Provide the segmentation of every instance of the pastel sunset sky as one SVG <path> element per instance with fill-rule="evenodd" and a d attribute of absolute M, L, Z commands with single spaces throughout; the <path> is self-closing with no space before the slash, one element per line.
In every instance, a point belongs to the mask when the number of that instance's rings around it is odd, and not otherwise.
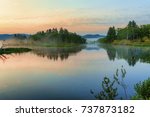
<path fill-rule="evenodd" d="M 0 0 L 0 32 L 1 34 L 12 33 L 34 33 L 41 30 L 45 30 L 49 28 L 57 27 L 58 28 L 63 27 L 69 29 L 69 31 L 76 32 L 80 34 L 91 33 L 95 33 L 106 34 L 108 27 L 111 26 L 121 27 L 127 25 L 128 21 L 130 20 L 134 20 L 139 24 L 150 24 L 150 0 Z"/>

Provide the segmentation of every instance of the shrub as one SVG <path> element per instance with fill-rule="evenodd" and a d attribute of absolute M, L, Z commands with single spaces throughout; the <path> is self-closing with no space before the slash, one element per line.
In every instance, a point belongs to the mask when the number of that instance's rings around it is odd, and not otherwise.
<path fill-rule="evenodd" d="M 137 83 L 134 87 L 134 88 L 136 92 L 136 95 L 132 98 L 135 99 L 144 99 L 145 100 L 150 99 L 150 78 L 148 78 L 148 79 L 142 82 Z"/>
<path fill-rule="evenodd" d="M 104 78 L 102 82 L 102 89 L 99 93 L 95 95 L 93 91 L 91 89 L 91 92 L 94 96 L 96 99 L 103 100 L 115 100 L 118 95 L 118 86 L 121 86 L 124 90 L 126 100 L 127 98 L 126 88 L 127 88 L 125 83 L 124 80 L 124 79 L 126 75 L 126 71 L 123 67 L 123 65 L 120 71 L 121 73 L 119 76 L 119 70 L 117 69 L 115 74 L 114 75 L 112 80 L 109 79 L 111 78 L 105 77 Z M 120 97 L 120 99 L 123 99 L 123 97 Z"/>

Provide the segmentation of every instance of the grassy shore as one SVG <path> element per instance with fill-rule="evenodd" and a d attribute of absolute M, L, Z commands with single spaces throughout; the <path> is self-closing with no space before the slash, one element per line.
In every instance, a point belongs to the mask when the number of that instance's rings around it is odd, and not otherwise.
<path fill-rule="evenodd" d="M 146 38 L 143 39 L 131 40 L 124 39 L 120 40 L 118 39 L 111 42 L 109 42 L 105 39 L 100 39 L 99 42 L 102 43 L 106 43 L 116 45 L 123 45 L 136 46 L 150 46 L 150 39 Z"/>
<path fill-rule="evenodd" d="M 4 49 L 0 49 L 0 55 L 5 54 L 19 53 L 28 52 L 32 50 L 28 48 L 6 48 Z"/>

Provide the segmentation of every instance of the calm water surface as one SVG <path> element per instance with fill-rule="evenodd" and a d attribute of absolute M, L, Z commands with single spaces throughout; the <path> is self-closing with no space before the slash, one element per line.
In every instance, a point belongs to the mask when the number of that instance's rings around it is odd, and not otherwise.
<path fill-rule="evenodd" d="M 62 99 L 95 99 L 90 92 L 91 88 L 97 94 L 101 89 L 101 84 L 103 77 L 107 76 L 111 78 L 115 72 L 118 67 L 119 69 L 123 65 L 127 72 L 125 80 L 127 87 L 128 100 L 135 93 L 133 88 L 135 84 L 146 79 L 150 76 L 150 48 L 144 47 L 134 47 L 102 45 L 93 44 L 89 44 L 85 47 L 63 48 L 34 48 L 31 52 L 19 54 L 3 55 L 0 56 L 0 99 Z M 124 91 L 122 87 L 118 87 L 119 91 L 119 97 L 125 97 Z"/>

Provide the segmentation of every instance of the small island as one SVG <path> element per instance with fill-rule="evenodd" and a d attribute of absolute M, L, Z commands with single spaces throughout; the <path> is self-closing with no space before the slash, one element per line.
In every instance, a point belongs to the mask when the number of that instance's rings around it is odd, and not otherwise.
<path fill-rule="evenodd" d="M 61 28 L 58 30 L 57 28 L 53 28 L 45 31 L 40 31 L 35 34 L 30 35 L 28 34 L 14 34 L 12 38 L 13 39 L 4 40 L 0 41 L 0 55 L 4 54 L 17 53 L 26 52 L 30 51 L 33 47 L 59 47 L 57 48 L 64 47 L 77 47 L 86 43 L 86 39 L 85 39 L 79 35 L 75 33 L 70 32 L 66 29 Z"/>
<path fill-rule="evenodd" d="M 86 43 L 86 39 L 85 39 L 79 35 L 75 33 L 70 32 L 66 29 L 60 28 L 59 30 L 56 28 L 51 28 L 53 29 L 49 29 L 45 31 L 43 31 L 37 32 L 37 33 L 30 36 L 29 35 L 28 41 L 32 43 L 33 45 L 37 45 L 49 47 L 67 47 L 74 46 L 82 44 L 85 44 Z"/>
<path fill-rule="evenodd" d="M 108 33 L 107 31 L 107 36 L 105 38 L 97 40 L 101 43 L 104 43 L 118 45 L 123 45 L 140 46 L 150 46 L 150 24 L 142 25 L 138 26 L 134 20 L 133 21 L 129 21 L 128 25 L 124 28 L 117 28 L 117 30 L 114 26 L 109 28 Z"/>

